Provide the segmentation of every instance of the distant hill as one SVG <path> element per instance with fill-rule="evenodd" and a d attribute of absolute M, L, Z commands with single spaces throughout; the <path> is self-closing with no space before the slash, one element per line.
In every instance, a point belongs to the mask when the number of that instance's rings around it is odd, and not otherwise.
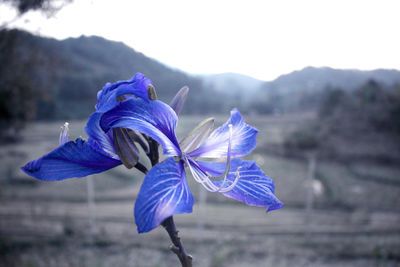
<path fill-rule="evenodd" d="M 169 102 L 180 88 L 186 84 L 191 88 L 191 95 L 183 112 L 189 112 L 211 111 L 209 107 L 219 108 L 214 97 L 204 104 L 205 93 L 202 80 L 175 69 L 170 68 L 153 59 L 149 58 L 120 42 L 109 41 L 103 38 L 94 36 L 88 37 L 71 38 L 61 41 L 50 38 L 39 37 L 23 31 L 13 29 L 0 31 L 0 63 L 2 67 L 0 71 L 0 95 L 9 100 L 3 106 L 13 103 L 0 112 L 1 118 L 16 116 L 32 119 L 61 119 L 84 118 L 94 111 L 97 91 L 103 87 L 105 83 L 129 79 L 137 72 L 142 72 L 153 81 L 160 99 Z M 24 107 L 22 111 L 15 111 L 16 106 Z M 208 93 L 213 88 L 207 88 Z"/>
<path fill-rule="evenodd" d="M 259 89 L 263 82 L 262 81 L 245 75 L 234 73 L 223 73 L 219 74 L 211 74 L 198 76 L 203 80 L 206 87 L 214 87 L 218 91 L 230 94 L 242 94 L 245 96 L 248 94 L 252 94 Z"/>
<path fill-rule="evenodd" d="M 22 121 L 29 119 L 62 119 L 85 118 L 93 111 L 96 100 L 96 92 L 102 88 L 106 82 L 112 82 L 131 78 L 137 72 L 142 72 L 153 81 L 160 99 L 169 102 L 179 88 L 185 85 L 190 86 L 191 92 L 183 111 L 185 113 L 227 113 L 231 107 L 237 107 L 244 113 L 280 113 L 290 111 L 300 111 L 316 107 L 326 89 L 339 87 L 350 90 L 360 86 L 370 79 L 387 86 L 400 82 L 400 72 L 395 70 L 378 70 L 370 71 L 348 70 L 338 70 L 330 68 L 316 68 L 310 67 L 284 75 L 271 82 L 264 82 L 241 74 L 229 73 L 193 76 L 181 71 L 166 66 L 140 53 L 120 42 L 110 41 L 97 36 L 73 38 L 60 41 L 55 39 L 36 36 L 25 31 L 15 30 L 0 30 L 0 105 L 0 120 L 9 125 L 12 117 Z"/>
<path fill-rule="evenodd" d="M 322 90 L 328 86 L 333 87 L 339 87 L 345 89 L 354 89 L 360 86 L 369 80 L 374 80 L 379 83 L 390 86 L 397 83 L 400 83 L 400 71 L 394 70 L 379 69 L 370 71 L 335 69 L 327 67 L 318 68 L 312 67 L 307 67 L 301 70 L 292 72 L 288 74 L 282 75 L 273 81 L 264 83 L 261 90 L 278 90 L 282 93 L 287 93 L 305 90 L 314 91 L 318 91 Z"/>
<path fill-rule="evenodd" d="M 292 72 L 288 74 L 283 75 L 272 81 L 263 83 L 254 98 L 258 100 L 251 106 L 256 112 L 267 113 L 282 113 L 290 111 L 297 111 L 314 109 L 318 107 L 321 100 L 330 89 L 341 89 L 349 91 L 355 90 L 369 81 L 372 80 L 380 84 L 384 90 L 386 88 L 391 88 L 395 85 L 400 83 L 400 71 L 380 69 L 371 71 L 351 70 L 334 69 L 326 67 L 322 68 L 307 67 L 301 70 Z"/>
<path fill-rule="evenodd" d="M 400 84 L 400 71 L 394 70 L 379 69 L 370 71 L 335 69 L 327 67 L 318 68 L 312 67 L 306 67 L 306 68 L 283 75 L 272 81 L 265 82 L 244 75 L 233 73 L 212 74 L 199 76 L 204 82 L 205 88 L 215 88 L 216 91 L 223 93 L 226 100 L 233 103 L 244 111 L 262 113 L 270 113 L 292 111 L 308 109 L 315 109 L 320 101 L 323 94 L 330 88 L 339 88 L 350 91 L 358 88 L 366 83 L 370 80 L 373 80 L 385 87 L 391 87 L 395 84 Z"/>

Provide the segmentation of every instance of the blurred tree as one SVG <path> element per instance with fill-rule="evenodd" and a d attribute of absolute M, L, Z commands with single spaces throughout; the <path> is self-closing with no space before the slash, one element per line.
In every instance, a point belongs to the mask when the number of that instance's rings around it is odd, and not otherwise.
<path fill-rule="evenodd" d="M 345 101 L 346 95 L 345 91 L 342 89 L 338 88 L 332 89 L 334 88 L 327 88 L 322 98 L 322 100 L 318 112 L 320 117 L 327 117 L 331 115 L 337 107 L 338 108 Z"/>
<path fill-rule="evenodd" d="M 348 153 L 348 156 L 353 159 L 355 155 L 366 158 L 395 162 L 400 160 L 399 155 L 396 151 L 400 146 L 400 86 L 385 86 L 373 80 L 369 81 L 352 91 L 345 91 L 340 88 L 327 88 L 323 95 L 318 112 L 318 117 L 313 121 L 308 124 L 303 125 L 285 138 L 285 147 L 289 154 L 299 154 L 298 152 L 317 148 L 322 156 L 332 158 L 343 159 L 344 153 Z M 356 152 L 356 149 L 351 149 L 356 143 L 360 152 Z"/>
<path fill-rule="evenodd" d="M 285 139 L 284 144 L 285 148 L 297 153 L 300 152 L 305 152 L 317 150 L 320 144 L 321 140 L 319 133 L 320 129 L 319 124 L 314 121 L 309 123 L 305 124 L 301 127 L 288 135 Z"/>
<path fill-rule="evenodd" d="M 0 60 L 2 67 L 0 70 L 0 137 L 2 141 L 14 141 L 18 139 L 18 131 L 23 127 L 26 120 L 33 119 L 38 113 L 41 114 L 43 109 L 48 116 L 53 113 L 48 112 L 54 109 L 54 105 L 46 97 L 40 96 L 43 92 L 38 85 L 38 80 L 40 79 L 35 71 L 38 65 L 41 65 L 40 54 L 36 46 L 31 46 L 34 38 L 30 38 L 18 31 L 7 31 L 5 30 L 9 24 L 19 19 L 27 12 L 33 10 L 38 10 L 49 18 L 72 0 L 0 0 L 0 5 L 6 5 L 11 7 L 17 11 L 15 17 L 10 20 L 1 22 L 0 29 Z M 41 107 L 41 110 L 37 111 L 37 106 Z"/>
<path fill-rule="evenodd" d="M 5 28 L 11 23 L 17 20 L 23 16 L 23 15 L 29 11 L 38 10 L 42 13 L 47 17 L 51 17 L 52 16 L 67 4 L 71 3 L 74 0 L 0 0 L 0 4 L 10 6 L 17 11 L 17 15 L 12 19 L 8 21 L 3 21 L 0 26 L 0 30 Z"/>
<path fill-rule="evenodd" d="M 2 140 L 13 141 L 17 139 L 18 130 L 22 128 L 26 119 L 31 119 L 35 112 L 35 106 L 33 94 L 33 85 L 29 70 L 35 65 L 36 57 L 32 55 L 27 55 L 24 50 L 18 43 L 19 35 L 14 32 L 10 32 L 6 38 L 0 38 L 0 61 L 3 67 L 0 70 L 0 136 Z"/>
<path fill-rule="evenodd" d="M 390 107 L 389 116 L 390 125 L 392 125 L 393 129 L 394 132 L 398 135 L 400 135 L 400 85 L 398 85 L 395 89 L 393 93 L 390 97 L 390 101 L 391 103 Z"/>
<path fill-rule="evenodd" d="M 18 13 L 21 15 L 31 10 L 39 10 L 45 14 L 48 15 L 52 15 L 56 12 L 58 11 L 67 4 L 72 2 L 74 0 L 0 0 L 0 3 L 3 3 L 8 4 L 17 9 Z"/>

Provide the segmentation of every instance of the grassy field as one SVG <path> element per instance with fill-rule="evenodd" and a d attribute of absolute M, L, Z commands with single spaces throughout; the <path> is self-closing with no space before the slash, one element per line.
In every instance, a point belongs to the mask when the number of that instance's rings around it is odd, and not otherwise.
<path fill-rule="evenodd" d="M 270 153 L 281 147 L 285 136 L 301 124 L 313 118 L 313 114 L 293 114 L 281 116 L 262 117 L 254 116 L 247 117 L 246 121 L 259 129 L 258 147 L 247 159 L 255 160 L 266 173 L 273 178 L 276 184 L 276 195 L 286 204 L 283 209 L 266 214 L 264 209 L 247 206 L 218 194 L 206 193 L 188 177 L 191 189 L 197 201 L 192 214 L 179 215 L 175 217 L 185 247 L 194 257 L 194 266 L 400 266 L 400 168 L 371 162 L 349 162 L 341 163 L 317 159 L 314 187 L 314 200 L 312 214 L 304 212 L 308 186 L 307 180 L 308 162 L 302 159 L 282 157 L 280 153 Z M 133 217 L 133 206 L 143 178 L 141 173 L 119 167 L 105 173 L 91 176 L 95 190 L 95 203 L 89 208 L 87 201 L 87 179 L 74 179 L 58 182 L 41 182 L 29 177 L 20 171 L 19 167 L 29 160 L 37 158 L 57 146 L 59 130 L 63 122 L 32 123 L 23 131 L 23 142 L 0 146 L 0 266 L 178 266 L 176 256 L 168 250 L 170 242 L 165 231 L 160 227 L 147 234 L 138 235 Z M 177 131 L 178 137 L 182 137 L 204 117 L 198 116 L 185 116 L 180 119 Z M 84 135 L 84 122 L 71 121 L 71 139 Z M 226 121 L 227 117 L 217 117 L 217 125 Z"/>

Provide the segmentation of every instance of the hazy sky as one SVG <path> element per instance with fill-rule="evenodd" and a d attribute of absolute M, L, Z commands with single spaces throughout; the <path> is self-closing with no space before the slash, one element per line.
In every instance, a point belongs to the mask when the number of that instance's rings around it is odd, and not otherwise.
<path fill-rule="evenodd" d="M 208 73 L 235 72 L 266 80 L 271 80 L 282 74 L 308 66 L 328 66 L 336 68 L 356 68 L 360 69 L 391 68 L 400 69 L 400 1 L 387 1 L 383 0 L 371 1 L 340 0 L 328 1 L 321 0 L 309 1 L 262 0 L 258 1 L 208 0 L 197 1 L 185 0 L 161 0 L 157 1 L 147 0 L 136 1 L 128 0 L 75 0 L 73 4 L 66 6 L 52 18 L 48 19 L 34 12 L 28 14 L 14 24 L 45 36 L 50 36 L 60 39 L 85 35 L 98 35 L 113 40 L 121 41 L 135 49 L 170 66 L 192 73 Z M 13 13 L 2 6 L 0 10 L 0 18 L 11 18 Z"/>

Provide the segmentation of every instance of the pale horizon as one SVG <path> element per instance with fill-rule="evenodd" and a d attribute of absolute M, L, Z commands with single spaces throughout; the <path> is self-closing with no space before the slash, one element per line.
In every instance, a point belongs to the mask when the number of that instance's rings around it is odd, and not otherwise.
<path fill-rule="evenodd" d="M 54 16 L 48 19 L 37 12 L 30 12 L 17 21 L 10 24 L 10 28 L 17 27 L 45 37 L 51 37 L 59 40 L 74 37 L 96 35 L 112 41 L 120 41 L 137 51 L 170 67 L 193 75 L 204 74 L 237 73 L 265 81 L 271 81 L 282 75 L 308 67 L 328 67 L 336 69 L 355 69 L 360 70 L 391 69 L 400 70 L 400 38 L 397 27 L 400 23 L 400 16 L 396 15 L 400 7 L 400 1 L 301 1 L 249 1 L 207 1 L 200 3 L 189 1 L 113 1 L 113 5 L 106 1 L 76 0 L 71 4 L 67 5 Z M 2 6 L 0 12 L 3 21 L 13 17 L 13 10 Z"/>

